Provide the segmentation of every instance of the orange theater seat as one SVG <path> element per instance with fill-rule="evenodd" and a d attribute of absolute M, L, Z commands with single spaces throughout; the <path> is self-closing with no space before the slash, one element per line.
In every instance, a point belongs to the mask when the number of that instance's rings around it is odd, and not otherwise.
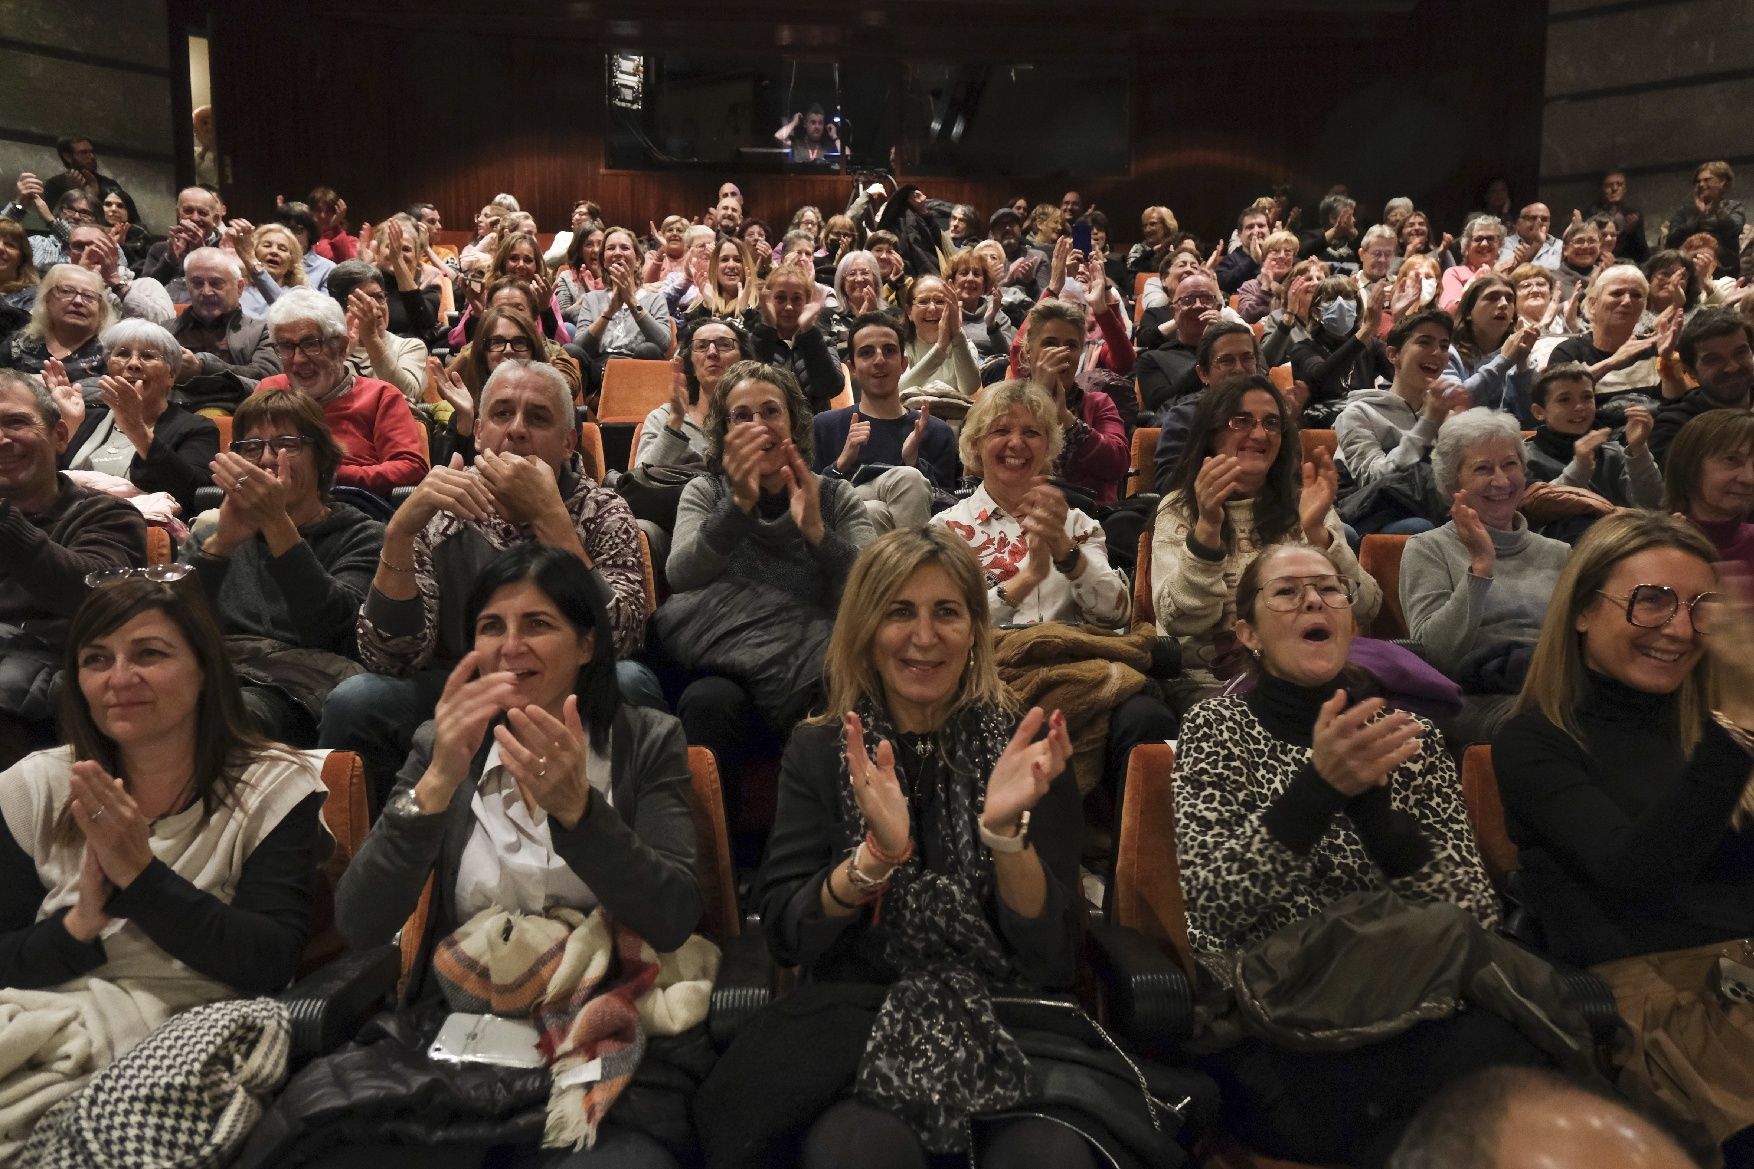
<path fill-rule="evenodd" d="M 670 402 L 674 369 L 670 361 L 645 359 L 611 358 L 605 364 L 602 387 L 597 407 L 597 421 L 604 423 L 636 423 L 641 421 L 654 409 Z"/>
<path fill-rule="evenodd" d="M 1376 580 L 1383 594 L 1381 607 L 1373 625 L 1373 636 L 1384 639 L 1406 639 L 1409 635 L 1399 593 L 1400 563 L 1409 536 L 1404 534 L 1370 534 L 1363 537 L 1358 556 L 1360 566 Z"/>

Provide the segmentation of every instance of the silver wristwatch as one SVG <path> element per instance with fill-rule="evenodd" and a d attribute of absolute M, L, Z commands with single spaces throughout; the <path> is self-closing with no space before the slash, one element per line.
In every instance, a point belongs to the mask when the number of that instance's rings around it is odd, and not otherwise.
<path fill-rule="evenodd" d="M 415 789 L 411 787 L 393 795 L 384 808 L 384 814 L 405 819 L 416 819 L 429 815 L 421 806 L 415 794 Z"/>

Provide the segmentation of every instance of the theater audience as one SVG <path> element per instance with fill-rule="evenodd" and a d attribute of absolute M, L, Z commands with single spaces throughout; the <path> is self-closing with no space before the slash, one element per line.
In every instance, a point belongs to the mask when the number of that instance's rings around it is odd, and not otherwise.
<path fill-rule="evenodd" d="M 1188 444 L 1192 419 L 1209 387 L 1230 377 L 1256 374 L 1261 366 L 1259 348 L 1251 328 L 1238 322 L 1226 322 L 1215 324 L 1202 336 L 1194 367 L 1197 389 L 1180 397 L 1158 420 L 1160 431 L 1153 457 L 1153 490 L 1164 495 Z"/>
<path fill-rule="evenodd" d="M 1546 950 L 1565 962 L 1587 967 L 1607 981 L 1631 1036 L 1614 1050 L 1618 1086 L 1634 1104 L 1661 1118 L 1705 1163 L 1717 1163 L 1723 1141 L 1754 1122 L 1754 1012 L 1729 989 L 1747 963 L 1746 939 L 1754 934 L 1754 840 L 1748 830 L 1754 718 L 1754 621 L 1742 572 L 1720 568 L 1713 545 L 1688 523 L 1659 512 L 1623 511 L 1603 518 L 1583 537 L 1550 595 L 1545 622 L 1513 719 L 1494 740 L 1492 755 L 1511 839 L 1518 848 L 1522 902 L 1540 925 Z"/>
<path fill-rule="evenodd" d="M 428 276 L 421 230 L 408 216 L 400 215 L 388 219 L 378 227 L 372 241 L 371 260 L 383 299 L 380 303 L 385 313 L 383 328 L 396 337 L 424 342 L 438 334 L 444 308 L 444 297 L 436 279 Z M 529 275 L 542 276 L 539 268 Z"/>
<path fill-rule="evenodd" d="M 916 278 L 910 292 L 903 329 L 906 336 L 907 369 L 902 378 L 902 388 L 922 387 L 934 382 L 943 383 L 962 396 L 973 397 L 981 387 L 982 381 L 975 351 L 961 326 L 960 309 L 948 281 L 935 275 L 925 274 Z M 986 309 L 996 317 L 1001 315 L 989 302 Z M 970 260 L 978 266 L 979 260 L 971 255 Z"/>
<path fill-rule="evenodd" d="M 1672 309 L 1689 318 L 1705 301 L 1705 285 L 1698 268 L 1687 254 L 1677 249 L 1657 252 L 1641 267 L 1650 285 L 1644 316 L 1639 325 L 1648 329 L 1656 317 Z"/>
<path fill-rule="evenodd" d="M 1269 234 L 1261 243 L 1261 256 L 1258 272 L 1238 287 L 1236 310 L 1244 322 L 1252 324 L 1268 315 L 1277 302 L 1282 303 L 1284 287 L 1298 258 L 1298 238 L 1293 232 L 1281 230 Z"/>
<path fill-rule="evenodd" d="M 319 228 L 320 236 L 313 242 L 312 249 L 317 254 L 337 264 L 358 258 L 359 237 L 348 232 L 347 204 L 331 187 L 319 186 L 310 191 L 306 201 Z"/>
<path fill-rule="evenodd" d="M 1346 896 L 1388 888 L 1409 903 L 1447 903 L 1487 931 L 1499 925 L 1500 908 L 1480 862 L 1456 770 L 1436 728 L 1415 714 L 1387 708 L 1372 677 L 1347 661 L 1360 622 L 1352 573 L 1335 557 L 1346 545 L 1336 537 L 1327 552 L 1301 543 L 1266 545 L 1235 584 L 1234 637 L 1248 651 L 1252 691 L 1203 701 L 1187 715 L 1178 740 L 1174 792 L 1176 850 L 1187 907 L 1188 942 L 1196 961 L 1221 985 L 1231 984 L 1236 951 L 1299 921 L 1319 917 Z M 1322 1164 L 1376 1164 L 1420 1104 L 1449 1080 L 1493 1063 L 1545 1063 L 1538 1049 L 1490 1010 L 1463 1010 L 1421 1020 L 1345 1051 L 1295 1049 L 1265 1038 L 1246 1038 L 1198 1061 L 1218 1081 L 1225 1125 L 1254 1149 L 1272 1156 Z M 1310 1003 L 1314 1028 L 1350 1006 Z"/>
<path fill-rule="evenodd" d="M 358 672 L 355 625 L 383 545 L 384 525 L 331 495 L 343 454 L 314 400 L 291 390 L 268 390 L 245 399 L 234 416 L 230 447 L 213 458 L 213 470 L 225 498 L 203 521 L 181 551 L 182 562 L 193 566 L 227 640 L 227 648 L 240 680 L 243 706 L 261 733 L 282 742 L 314 746 L 324 701 L 336 684 Z"/>
<path fill-rule="evenodd" d="M 602 258 L 606 287 L 582 293 L 571 314 L 577 326 L 577 343 L 591 363 L 585 371 L 588 396 L 601 382 L 603 366 L 609 358 L 659 359 L 668 356 L 674 339 L 669 310 L 661 293 L 641 289 L 637 280 L 642 248 L 631 229 L 613 226 L 604 234 Z"/>
<path fill-rule="evenodd" d="M 914 527 L 926 522 L 931 513 L 933 488 L 948 492 L 957 481 L 957 437 L 946 422 L 930 416 L 929 403 L 917 411 L 905 408 L 899 392 L 908 362 L 901 325 L 887 312 L 855 317 L 849 326 L 854 378 L 860 390 L 858 404 L 818 413 L 811 424 L 813 455 L 810 463 L 817 476 L 845 481 L 863 504 L 873 529 L 879 533 L 895 527 Z M 921 278 L 918 286 L 943 288 L 937 277 Z"/>
<path fill-rule="evenodd" d="M 1533 533 L 1519 511 L 1527 489 L 1526 454 L 1519 429 L 1513 417 L 1483 407 L 1456 412 L 1444 422 L 1430 459 L 1437 489 L 1453 500 L 1448 523 L 1409 538 L 1401 559 L 1400 596 L 1410 635 L 1430 662 L 1461 684 L 1466 699 L 1464 711 L 1446 732 L 1457 747 L 1488 739 L 1509 712 L 1514 694 L 1520 688 L 1554 585 L 1570 551 L 1565 543 Z"/>
<path fill-rule="evenodd" d="M 1712 543 L 1722 560 L 1754 568 L 1754 525 L 1747 522 L 1754 507 L 1754 415 L 1744 410 L 1715 409 L 1701 414 L 1682 426 L 1667 450 L 1663 470 L 1662 510 L 1688 518 Z"/>
<path fill-rule="evenodd" d="M 431 712 L 449 671 L 467 651 L 470 636 L 461 606 L 483 565 L 504 547 L 533 542 L 567 551 L 595 571 L 611 619 L 624 697 L 654 706 L 647 668 L 628 660 L 641 646 L 647 611 L 637 525 L 621 497 L 584 475 L 577 453 L 579 432 L 566 379 L 549 365 L 514 360 L 502 363 L 484 385 L 474 434 L 480 454 L 466 467 L 459 455 L 427 474 L 386 524 L 382 555 L 360 614 L 358 633 L 361 661 L 374 672 L 343 682 L 324 704 L 320 743 L 360 752 L 381 796 L 407 750 L 411 731 Z"/>
<path fill-rule="evenodd" d="M 1600 228 L 1588 220 L 1581 220 L 1568 225 L 1563 234 L 1563 246 L 1560 263 L 1554 271 L 1557 281 L 1556 295 L 1568 300 L 1576 289 L 1587 286 L 1607 260 Z"/>
<path fill-rule="evenodd" d="M 1719 242 L 1719 255 L 1739 255 L 1742 231 L 1746 223 L 1745 211 L 1740 201 L 1726 197 L 1734 181 L 1734 171 L 1727 162 L 1715 160 L 1701 164 L 1695 175 L 1692 198 L 1671 214 L 1665 223 L 1661 246 L 1672 249 L 1677 248 L 1690 236 L 1701 231 L 1711 233 Z"/>
<path fill-rule="evenodd" d="M 536 360 L 553 366 L 563 374 L 576 398 L 582 391 L 582 376 L 577 360 L 563 348 L 540 334 L 531 311 L 535 295 L 523 281 L 510 281 L 491 293 L 474 338 L 451 359 L 448 368 L 460 375 L 471 401 L 454 403 L 452 432 L 468 435 L 469 431 L 456 416 L 466 414 L 471 421 L 474 414 L 474 402 L 491 373 L 503 360 Z"/>
<path fill-rule="evenodd" d="M 67 261 L 96 274 L 106 289 L 106 297 L 119 318 L 148 320 L 154 323 L 169 325 L 175 317 L 175 309 L 166 290 L 158 281 L 133 275 L 123 263 L 121 252 L 113 239 L 94 223 L 78 224 L 70 230 L 66 250 Z"/>
<path fill-rule="evenodd" d="M 1642 272 L 1631 264 L 1614 264 L 1603 269 L 1589 286 L 1584 299 L 1590 326 L 1589 332 L 1560 342 L 1550 353 L 1549 362 L 1580 362 L 1588 366 L 1599 398 L 1604 404 L 1623 394 L 1655 399 L 1659 392 L 1659 379 L 1651 353 L 1664 343 L 1661 338 L 1637 335 L 1652 285 Z M 1679 333 L 1681 315 L 1678 308 L 1666 309 L 1662 329 Z"/>
<path fill-rule="evenodd" d="M 60 362 L 70 381 L 79 381 L 101 374 L 106 362 L 99 334 L 114 321 L 114 310 L 96 273 L 79 266 L 59 263 L 44 273 L 27 324 L 0 344 L 0 367 L 39 375 L 51 359 Z"/>
<path fill-rule="evenodd" d="M 1187 449 L 1164 488 L 1151 546 L 1151 584 L 1158 629 L 1183 641 L 1182 708 L 1240 672 L 1242 650 L 1232 633 L 1237 611 L 1236 581 L 1261 550 L 1281 542 L 1305 542 L 1333 557 L 1354 587 L 1359 621 L 1368 625 L 1380 605 L 1380 589 L 1351 554 L 1334 506 L 1338 485 L 1334 463 L 1325 453 L 1304 464 L 1294 416 L 1269 380 L 1256 374 L 1225 378 L 1206 389 L 1191 421 Z"/>
<path fill-rule="evenodd" d="M 67 621 L 86 595 L 88 574 L 143 565 L 146 555 L 144 519 L 135 507 L 110 495 L 77 485 L 57 469 L 57 459 L 66 448 L 71 434 L 56 403 L 38 379 L 10 370 L 0 370 L 0 626 L 0 658 L 7 668 L 0 675 L 0 762 L 9 765 L 30 751 L 53 743 L 53 695 Z"/>
<path fill-rule="evenodd" d="M 423 1021 L 422 1048 L 445 1017 L 444 1006 L 468 995 L 472 984 L 457 968 L 464 936 L 483 920 L 525 937 L 531 922 L 565 924 L 572 948 L 584 946 L 583 917 L 601 909 L 614 925 L 665 956 L 684 947 L 701 914 L 686 744 L 673 717 L 623 703 L 616 682 L 617 622 L 607 613 L 599 583 L 576 555 L 528 542 L 499 552 L 484 564 L 459 608 L 470 649 L 447 676 L 432 718 L 417 730 L 391 797 L 336 891 L 336 923 L 357 948 L 393 942 L 430 882 L 432 894 L 420 936 L 403 940 L 416 954 L 401 996 L 405 1010 Z M 532 1160 L 537 1141 L 511 1128 L 518 1104 L 542 1106 L 553 1097 L 544 1081 L 539 1095 L 520 1101 L 518 1087 L 504 1085 L 499 1115 L 473 1119 L 474 1143 L 460 1136 L 413 1148 L 366 1142 L 346 1148 L 349 1166 L 416 1154 L 432 1163 L 459 1164 L 489 1143 Z M 584 1167 L 608 1163 L 644 1169 L 673 1169 L 677 1162 L 635 1114 L 615 1109 L 592 1124 L 592 1147 L 546 1154 L 543 1165 Z M 587 1004 L 549 1001 L 540 1020 L 562 1050 L 577 1055 L 576 1014 Z M 631 1055 L 611 1047 L 629 1066 L 663 1062 L 656 1044 L 644 1043 Z M 578 972 L 580 997 L 602 979 Z M 607 964 L 613 952 L 606 938 L 594 958 Z M 639 1036 L 646 1041 L 654 1026 L 649 1017 Z"/>
<path fill-rule="evenodd" d="M 798 265 L 786 265 L 775 271 L 756 293 L 760 311 L 745 313 L 741 321 L 748 328 L 752 352 L 758 361 L 787 369 L 798 380 L 813 411 L 822 412 L 843 389 L 844 379 L 826 334 L 821 329 L 825 299 L 820 296 L 809 273 Z"/>
<path fill-rule="evenodd" d="M 349 325 L 336 300 L 306 288 L 286 292 L 270 309 L 265 321 L 284 372 L 259 382 L 257 390 L 291 388 L 317 401 L 345 455 L 336 479 L 339 486 L 355 488 L 387 500 L 393 488 L 420 483 L 427 472 L 424 437 L 403 393 L 393 384 L 352 372 L 348 353 Z M 330 285 L 345 287 L 345 278 Z"/>
<path fill-rule="evenodd" d="M 802 1138 L 800 1166 L 811 1169 L 857 1163 L 878 1169 L 922 1164 L 931 1153 L 977 1155 L 981 1164 L 1009 1169 L 1095 1166 L 1097 1156 L 1080 1132 L 1033 1114 L 1031 1063 L 995 1013 L 994 996 L 1007 986 L 1050 992 L 1069 985 L 1076 965 L 1078 813 L 1064 716 L 1033 709 L 1019 722 L 995 668 L 984 579 L 964 543 L 941 527 L 886 534 L 861 557 L 847 587 L 866 602 L 841 610 L 830 647 L 832 687 L 823 714 L 794 734 L 783 759 L 775 825 L 755 900 L 775 956 L 808 971 L 809 996 L 846 1022 L 813 1024 L 807 1015 L 774 1013 L 789 1042 L 818 1048 L 831 1072 L 813 1075 L 733 1043 L 704 1093 L 721 1096 L 705 1115 L 737 1119 L 767 1139 Z M 973 1127 L 974 1113 L 1012 1114 Z"/>
<path fill-rule="evenodd" d="M 189 254 L 202 247 L 219 247 L 223 241 L 220 232 L 226 209 L 218 194 L 204 187 L 194 186 L 178 192 L 176 203 L 177 222 L 171 227 L 165 239 L 153 245 L 147 253 L 140 275 L 161 282 L 175 303 L 186 303 L 188 298 L 183 283 L 183 264 Z"/>
<path fill-rule="evenodd" d="M 274 994 L 294 975 L 311 923 L 315 868 L 333 846 L 319 819 L 325 792 L 316 760 L 257 737 L 243 713 L 222 640 L 205 605 L 184 586 L 127 577 L 97 586 L 74 612 L 67 633 L 60 746 L 30 755 L 0 775 L 0 849 L 8 876 L 0 896 L 1 1002 L 42 1029 L 28 1057 L 11 1064 L 3 1081 L 10 1100 L 0 1155 L 11 1162 L 37 1119 L 179 1012 L 216 1000 Z"/>
<path fill-rule="evenodd" d="M 1696 416 L 1713 409 L 1749 410 L 1754 404 L 1754 328 L 1745 317 L 1731 310 L 1717 309 L 1697 314 L 1679 334 L 1675 356 L 1661 355 L 1658 362 L 1678 363 L 1698 386 L 1678 397 L 1665 385 L 1664 396 L 1668 398 L 1656 412 L 1650 442 L 1654 456 L 1662 460 L 1671 441 L 1682 426 Z M 1665 383 L 1674 375 L 1666 372 Z"/>
<path fill-rule="evenodd" d="M 1583 210 L 1582 215 L 1586 221 L 1606 220 L 1616 234 L 1618 246 L 1614 249 L 1603 248 L 1635 263 L 1641 263 L 1648 257 L 1648 245 L 1641 213 L 1626 202 L 1627 182 L 1625 172 L 1613 171 L 1603 177 L 1600 189 L 1600 197 Z"/>
<path fill-rule="evenodd" d="M 1169 315 L 1154 340 L 1148 331 L 1154 310 L 1148 309 L 1138 331 L 1138 352 L 1135 367 L 1140 409 L 1154 414 L 1173 404 L 1179 389 L 1185 392 L 1187 375 L 1194 365 L 1195 354 L 1205 331 L 1220 320 L 1222 305 L 1215 280 L 1202 269 L 1195 267 L 1187 270 L 1175 283 L 1173 297 L 1167 307 Z"/>
<path fill-rule="evenodd" d="M 1546 366 L 1531 390 L 1531 406 L 1537 426 L 1525 443 L 1527 478 L 1533 482 L 1556 482 L 1564 486 L 1590 489 L 1617 507 L 1654 507 L 1661 505 L 1662 474 L 1649 448 L 1653 422 L 1650 412 L 1637 406 L 1627 408 L 1623 443 L 1611 440 L 1609 427 L 1594 428 L 1596 408 L 1594 388 L 1586 368 L 1574 362 Z"/>
<path fill-rule="evenodd" d="M 710 474 L 694 478 L 683 488 L 665 574 L 676 595 L 727 584 L 712 595 L 729 603 L 772 600 L 799 624 L 833 618 L 857 550 L 872 539 L 873 527 L 865 504 L 849 480 L 812 472 L 812 416 L 795 378 L 782 368 L 740 361 L 721 376 L 709 405 L 705 426 Z M 691 743 L 711 748 L 725 778 L 737 776 L 753 735 L 782 733 L 791 724 L 757 708 L 745 678 L 735 679 L 719 672 L 703 672 L 688 680 L 675 707 Z M 899 367 L 901 342 L 893 324 L 877 345 L 894 348 L 887 361 Z M 793 703 L 798 713 L 815 702 L 815 694 L 800 694 Z M 779 663 L 748 662 L 751 672 Z M 882 336 L 873 325 L 860 332 Z"/>
<path fill-rule="evenodd" d="M 319 291 L 325 290 L 328 275 L 336 264 L 312 250 L 312 245 L 318 234 L 315 218 L 303 203 L 286 203 L 276 207 L 273 215 L 274 221 L 292 231 L 303 253 L 303 266 L 306 276 L 306 286 Z"/>
<path fill-rule="evenodd" d="M 689 311 L 689 315 L 708 315 L 718 317 L 740 316 L 757 305 L 762 286 L 755 269 L 755 262 L 744 242 L 733 237 L 716 241 L 711 251 L 704 291 Z"/>
<path fill-rule="evenodd" d="M 70 386 L 57 363 L 43 373 L 72 437 L 58 462 L 63 471 L 98 472 L 85 484 L 120 496 L 166 492 L 185 517 L 193 518 L 196 490 L 211 483 L 210 465 L 220 446 L 216 424 L 173 400 L 172 385 L 176 364 L 185 351 L 165 329 L 146 321 L 129 320 L 113 325 L 102 335 L 107 361 L 95 401 L 87 401 L 77 386 Z"/>

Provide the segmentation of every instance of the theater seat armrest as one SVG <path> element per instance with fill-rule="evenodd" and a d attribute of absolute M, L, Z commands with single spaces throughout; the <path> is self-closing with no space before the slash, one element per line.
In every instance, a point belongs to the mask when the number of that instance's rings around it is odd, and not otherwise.
<path fill-rule="evenodd" d="M 1589 971 L 1559 966 L 1559 970 L 1568 995 L 1585 1019 L 1598 1048 L 1611 1049 L 1625 1025 L 1618 1011 L 1616 1002 L 1609 984 L 1599 976 Z"/>
<path fill-rule="evenodd" d="M 408 486 L 400 486 L 392 488 L 390 499 L 392 509 L 397 508 L 411 496 L 417 488 L 417 484 Z"/>
<path fill-rule="evenodd" d="M 303 978 L 277 997 L 288 1009 L 292 1032 L 292 1062 L 296 1064 L 333 1051 L 356 1034 L 365 1022 L 391 1001 L 400 972 L 400 950 L 394 946 L 384 946 L 362 951 L 344 953 Z"/>
<path fill-rule="evenodd" d="M 1090 961 L 1103 989 L 1110 1028 L 1130 1049 L 1153 1058 L 1174 1057 L 1180 1042 L 1192 1034 L 1194 1022 L 1194 995 L 1188 977 L 1167 947 L 1125 927 L 1093 922 L 1088 933 Z"/>
<path fill-rule="evenodd" d="M 193 511 L 190 520 L 206 511 L 216 509 L 222 505 L 224 498 L 224 494 L 221 488 L 213 486 L 204 486 L 196 489 L 193 502 Z"/>
<path fill-rule="evenodd" d="M 738 936 L 723 947 L 720 968 L 711 994 L 708 1021 L 709 1034 L 716 1047 L 723 1051 L 747 1020 L 771 1002 L 775 996 L 777 966 L 769 951 L 759 924 L 750 921 Z"/>

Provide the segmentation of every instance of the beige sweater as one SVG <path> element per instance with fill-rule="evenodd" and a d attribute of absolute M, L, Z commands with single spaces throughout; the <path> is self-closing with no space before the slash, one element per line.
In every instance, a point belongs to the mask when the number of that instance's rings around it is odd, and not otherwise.
<path fill-rule="evenodd" d="M 1213 673 L 1214 664 L 1229 641 L 1236 621 L 1236 588 L 1243 570 L 1263 551 L 1256 537 L 1252 499 L 1232 500 L 1225 505 L 1233 540 L 1223 559 L 1211 562 L 1193 553 L 1186 544 L 1195 522 L 1176 497 L 1165 497 L 1158 510 L 1151 555 L 1152 594 L 1158 630 L 1182 639 L 1184 672 L 1191 681 L 1209 686 L 1221 681 Z M 1330 508 L 1324 525 L 1332 536 L 1328 549 L 1357 588 L 1353 614 L 1359 627 L 1367 626 L 1381 606 L 1381 593 L 1376 581 L 1363 570 L 1346 542 L 1338 515 Z M 1306 543 L 1301 529 L 1295 529 L 1285 542 Z"/>

